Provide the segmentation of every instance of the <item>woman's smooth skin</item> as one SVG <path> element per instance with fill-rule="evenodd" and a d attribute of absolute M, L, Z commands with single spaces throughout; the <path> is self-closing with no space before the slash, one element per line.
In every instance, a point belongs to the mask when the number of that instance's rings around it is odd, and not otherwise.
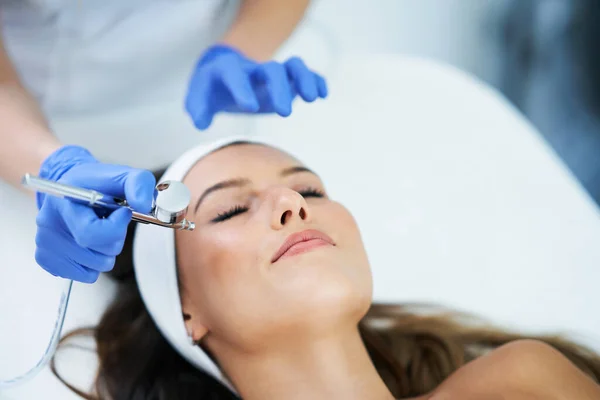
<path fill-rule="evenodd" d="M 372 364 L 358 331 L 358 324 L 371 305 L 372 281 L 369 264 L 357 225 L 347 208 L 329 198 L 320 179 L 293 158 L 275 149 L 256 144 L 239 144 L 219 150 L 201 160 L 184 179 L 194 198 L 190 211 L 197 227 L 193 233 L 177 233 L 176 239 L 183 311 L 189 333 L 211 353 L 244 399 L 389 399 L 393 398 Z M 518 341 L 504 346 L 458 370 L 432 393 L 418 399 L 539 399 L 600 399 L 600 389 L 563 356 L 549 346 L 533 341 Z M 322 232 L 329 238 L 302 252 L 293 251 L 273 263 L 273 258 L 289 236 L 309 229 Z"/>
<path fill-rule="evenodd" d="M 324 186 L 315 174 L 299 169 L 300 163 L 284 153 L 264 146 L 244 144 L 222 149 L 201 160 L 190 172 L 184 181 L 192 191 L 192 214 L 197 227 L 194 232 L 177 236 L 183 312 L 192 317 L 185 322 L 195 341 L 202 339 L 236 387 L 244 399 L 316 399 L 325 398 L 364 399 L 392 399 L 391 395 L 373 367 L 356 326 L 371 304 L 372 284 L 369 264 L 356 223 L 346 208 L 326 197 Z M 272 258 L 290 235 L 309 229 L 318 230 L 329 236 L 336 245 L 325 245 L 304 253 L 282 258 L 273 263 Z M 235 208 L 246 211 L 220 222 L 212 221 Z M 209 187 L 229 181 L 229 186 L 202 196 Z M 200 197 L 204 197 L 194 214 L 193 208 Z"/>
<path fill-rule="evenodd" d="M 458 399 L 465 400 L 491 400 L 496 399 L 525 400 L 589 400 L 600 399 L 600 386 L 571 363 L 565 356 L 548 344 L 535 340 L 518 340 L 502 346 L 486 355 L 471 362 L 458 370 L 439 386 L 431 396 L 420 397 L 419 399 L 438 400 Z"/>

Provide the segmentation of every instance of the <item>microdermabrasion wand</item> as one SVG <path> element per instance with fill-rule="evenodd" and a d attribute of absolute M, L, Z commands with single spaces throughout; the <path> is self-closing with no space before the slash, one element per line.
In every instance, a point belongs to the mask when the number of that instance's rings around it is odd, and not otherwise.
<path fill-rule="evenodd" d="M 132 211 L 132 220 L 146 224 L 152 224 L 172 229 L 193 231 L 196 224 L 185 219 L 190 201 L 190 193 L 188 189 L 183 183 L 176 181 L 165 181 L 156 185 L 152 208 L 150 215 Z M 31 175 L 27 173 L 22 180 L 23 185 L 33 190 L 58 197 L 65 198 L 80 203 L 109 210 L 114 210 L 120 207 L 127 207 L 131 209 L 126 200 L 100 193 L 96 191 L 54 182 Z M 33 368 L 18 377 L 7 380 L 0 380 L 0 389 L 12 387 L 26 382 L 39 373 L 50 361 L 57 348 L 62 330 L 69 300 L 73 281 L 69 279 L 60 299 L 58 314 L 50 341 L 42 357 Z"/>
<path fill-rule="evenodd" d="M 195 224 L 185 219 L 190 200 L 190 193 L 188 189 L 182 182 L 174 181 L 165 181 L 156 185 L 155 195 L 150 215 L 140 213 L 132 210 L 132 220 L 143 223 L 148 223 L 178 230 L 194 230 Z M 59 183 L 26 174 L 21 181 L 23 185 L 36 191 L 71 200 L 91 206 L 112 210 L 122 207 L 126 207 L 131 209 L 126 200 L 97 192 L 97 191 Z"/>

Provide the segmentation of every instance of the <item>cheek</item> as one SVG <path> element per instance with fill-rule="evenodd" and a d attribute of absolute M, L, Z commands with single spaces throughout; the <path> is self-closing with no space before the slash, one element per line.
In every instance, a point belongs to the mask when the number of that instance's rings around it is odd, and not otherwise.
<path fill-rule="evenodd" d="M 339 246 L 345 251 L 343 252 L 348 259 L 353 260 L 352 264 L 357 268 L 361 270 L 370 270 L 365 248 L 356 220 L 348 210 L 340 204 L 334 203 L 336 205 L 330 212 L 326 213 L 327 221 L 328 225 L 334 227 L 335 239 L 339 242 Z"/>
<path fill-rule="evenodd" d="M 340 257 L 341 267 L 345 276 L 353 287 L 353 294 L 358 302 L 366 301 L 370 304 L 372 293 L 372 278 L 369 261 L 366 252 L 358 226 L 354 218 L 348 210 L 341 205 L 336 203 L 332 211 L 327 214 L 328 218 L 327 223 L 335 228 L 334 232 L 336 236 L 335 239 L 340 251 Z"/>
<path fill-rule="evenodd" d="M 315 228 L 322 230 L 332 237 L 336 243 L 336 247 L 300 256 L 272 269 L 273 284 L 278 296 L 278 303 L 288 316 L 303 316 L 310 315 L 316 320 L 322 321 L 339 313 L 362 317 L 362 315 L 370 305 L 372 294 L 372 279 L 368 260 L 356 222 L 350 213 L 342 205 L 333 204 L 313 209 L 313 223 Z"/>
<path fill-rule="evenodd" d="M 249 299 L 252 295 L 253 289 L 260 285 L 260 258 L 257 250 L 256 235 L 232 224 L 232 227 L 221 227 L 198 232 L 193 240 L 182 240 L 178 250 L 186 257 L 181 257 L 180 267 L 186 295 L 190 297 L 195 309 L 202 317 L 209 329 L 220 330 L 219 326 L 230 325 L 240 318 L 240 313 L 247 313 L 246 309 L 251 306 Z"/>

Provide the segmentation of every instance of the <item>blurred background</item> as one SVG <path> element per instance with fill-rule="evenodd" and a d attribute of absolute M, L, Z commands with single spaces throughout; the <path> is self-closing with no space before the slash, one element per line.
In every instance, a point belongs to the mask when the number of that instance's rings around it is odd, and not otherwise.
<path fill-rule="evenodd" d="M 342 0 L 317 0 L 310 11 L 310 19 L 316 21 L 340 41 L 339 46 L 346 52 L 391 52 L 422 56 L 448 63 L 473 74 L 501 91 L 539 130 L 547 142 L 562 159 L 596 203 L 600 203 L 600 126 L 598 121 L 600 110 L 600 1 L 593 0 L 354 0 L 350 3 Z"/>

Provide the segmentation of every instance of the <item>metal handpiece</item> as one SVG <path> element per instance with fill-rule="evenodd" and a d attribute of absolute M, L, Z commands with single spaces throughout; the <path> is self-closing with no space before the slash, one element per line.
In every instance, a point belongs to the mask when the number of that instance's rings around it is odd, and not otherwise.
<path fill-rule="evenodd" d="M 194 230 L 195 226 L 193 222 L 187 221 L 185 218 L 190 201 L 190 193 L 183 183 L 176 181 L 167 181 L 159 183 L 156 187 L 151 215 L 143 214 L 132 210 L 132 219 L 138 222 L 152 224 L 174 229 Z M 119 207 L 130 207 L 125 200 L 100 193 L 96 191 L 58 183 L 27 174 L 22 179 L 23 185 L 39 192 L 68 199 L 95 207 L 99 207 L 107 209 L 115 209 Z M 37 375 L 47 364 L 52 358 L 58 345 L 67 309 L 73 281 L 69 279 L 60 300 L 57 319 L 48 345 L 43 355 L 33 368 L 21 375 L 7 380 L 0 379 L 0 389 L 13 387 L 25 383 Z"/>
<path fill-rule="evenodd" d="M 156 186 L 152 210 L 150 215 L 145 214 L 132 210 L 132 220 L 142 223 L 151 224 L 173 229 L 193 231 L 196 225 L 185 218 L 191 198 L 189 190 L 182 182 L 174 181 L 163 181 Z M 104 194 L 94 190 L 86 189 L 47 180 L 27 173 L 22 180 L 23 185 L 36 191 L 86 204 L 90 206 L 113 210 L 123 206 L 131 209 L 126 200 Z"/>

